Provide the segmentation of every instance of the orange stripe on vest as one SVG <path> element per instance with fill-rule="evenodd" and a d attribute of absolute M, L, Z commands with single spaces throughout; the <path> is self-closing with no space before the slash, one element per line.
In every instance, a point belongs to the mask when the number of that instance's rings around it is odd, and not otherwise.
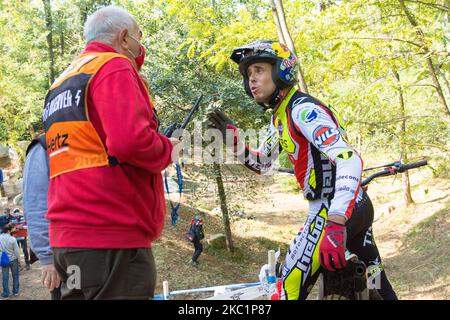
<path fill-rule="evenodd" d="M 105 63 L 114 58 L 128 58 L 122 54 L 109 53 L 89 53 L 78 56 L 72 63 L 54 82 L 46 96 L 43 120 L 46 133 L 47 149 L 50 161 L 50 179 L 61 174 L 85 168 L 89 168 L 109 165 L 108 156 L 106 149 L 97 132 L 89 119 L 87 100 L 89 85 L 92 78 Z"/>

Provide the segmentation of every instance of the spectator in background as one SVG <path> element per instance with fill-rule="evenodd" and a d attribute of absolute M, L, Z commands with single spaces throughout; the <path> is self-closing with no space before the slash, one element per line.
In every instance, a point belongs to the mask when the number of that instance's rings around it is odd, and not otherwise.
<path fill-rule="evenodd" d="M 201 242 L 202 239 L 204 239 L 203 222 L 200 216 L 196 215 L 195 216 L 191 221 L 190 227 L 187 233 L 186 237 L 189 241 L 193 243 L 194 247 L 194 252 L 190 262 L 191 265 L 196 266 L 200 263 L 197 261 L 199 257 L 203 250 L 203 246 Z"/>
<path fill-rule="evenodd" d="M 15 225 L 15 231 L 11 234 L 16 240 L 18 244 L 22 249 L 24 256 L 27 271 L 30 269 L 30 260 L 29 256 L 27 240 L 28 234 L 28 227 L 24 217 L 17 207 L 13 212 L 13 221 Z"/>
<path fill-rule="evenodd" d="M 23 201 L 25 217 L 28 224 L 28 230 L 30 238 L 30 245 L 32 250 L 40 261 L 42 267 L 41 276 L 42 283 L 50 292 L 52 300 L 60 300 L 61 296 L 60 283 L 60 278 L 54 266 L 53 257 L 53 253 L 50 247 L 48 226 L 49 228 L 49 222 L 44 218 L 47 211 L 47 196 L 49 181 L 49 162 L 46 147 L 45 135 L 41 134 L 32 140 L 26 151 L 26 158 L 23 173 Z M 35 127 L 35 132 L 42 131 L 42 128 Z"/>
<path fill-rule="evenodd" d="M 13 217 L 12 217 L 10 208 L 6 208 L 2 215 L 0 217 L 0 229 L 7 225 L 12 221 Z"/>
<path fill-rule="evenodd" d="M 5 225 L 2 229 L 3 234 L 0 234 L 0 252 L 5 252 L 9 259 L 9 266 L 2 266 L 2 278 L 3 290 L 2 297 L 7 299 L 10 295 L 9 284 L 9 271 L 10 269 L 12 274 L 13 280 L 13 295 L 18 297 L 19 291 L 19 281 L 20 253 L 19 248 L 17 242 L 14 237 L 12 237 L 10 233 L 14 231 L 14 227 L 12 223 Z"/>

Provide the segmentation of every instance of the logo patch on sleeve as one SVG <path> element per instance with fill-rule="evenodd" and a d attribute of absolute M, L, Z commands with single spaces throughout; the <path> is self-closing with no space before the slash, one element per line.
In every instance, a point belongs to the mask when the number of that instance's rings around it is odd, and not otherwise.
<path fill-rule="evenodd" d="M 316 128 L 313 134 L 314 141 L 318 147 L 328 147 L 334 145 L 339 139 L 340 135 L 338 129 L 325 126 L 318 126 L 320 127 Z"/>
<path fill-rule="evenodd" d="M 315 108 L 308 108 L 306 109 L 301 111 L 300 115 L 301 117 L 301 121 L 306 124 L 308 124 L 314 122 L 318 117 L 318 110 Z"/>
<path fill-rule="evenodd" d="M 321 115 L 322 111 L 316 104 L 309 102 L 302 102 L 307 98 L 301 97 L 294 101 L 292 108 L 292 115 L 294 119 L 300 121 L 305 124 L 309 124 L 315 122 Z"/>
<path fill-rule="evenodd" d="M 345 160 L 351 159 L 354 153 L 354 152 L 350 150 L 347 150 L 343 151 L 337 155 L 337 158 Z"/>

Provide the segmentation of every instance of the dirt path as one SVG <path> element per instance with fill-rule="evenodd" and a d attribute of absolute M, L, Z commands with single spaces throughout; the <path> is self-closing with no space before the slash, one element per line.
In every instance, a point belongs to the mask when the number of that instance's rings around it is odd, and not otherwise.
<path fill-rule="evenodd" d="M 30 270 L 26 270 L 24 267 L 21 271 L 20 269 L 19 279 L 20 287 L 19 292 L 19 296 L 15 297 L 11 296 L 8 300 L 46 300 L 50 299 L 50 293 L 40 284 L 41 278 L 41 266 L 38 260 L 32 265 Z M 10 273 L 10 292 L 12 289 L 12 277 Z M 21 265 L 24 266 L 23 255 L 22 257 Z"/>
<path fill-rule="evenodd" d="M 448 180 L 431 179 L 430 175 L 413 173 L 411 177 L 413 194 L 416 204 L 406 208 L 402 203 L 400 180 L 382 179 L 370 186 L 369 192 L 375 208 L 374 234 L 388 275 L 400 299 L 450 299 L 450 216 L 449 212 L 450 202 Z M 171 226 L 167 216 L 166 226 L 160 239 L 154 244 L 154 251 L 158 272 L 156 295 L 162 292 L 162 280 L 169 280 L 171 290 L 176 290 L 224 284 L 251 282 L 257 281 L 257 274 L 267 258 L 267 250 L 289 245 L 298 228 L 302 225 L 307 213 L 307 203 L 300 194 L 286 191 L 282 186 L 276 186 L 260 192 L 266 194 L 255 201 L 243 201 L 243 210 L 254 219 L 234 219 L 232 224 L 234 240 L 237 250 L 232 256 L 225 251 L 214 251 L 206 247 L 201 259 L 200 267 L 194 268 L 186 264 L 192 254 L 192 246 L 183 239 L 191 216 L 196 211 L 183 205 L 177 226 Z M 33 265 L 31 270 L 23 270 L 20 275 L 21 291 L 19 297 L 10 299 L 49 299 L 49 292 L 40 285 L 40 266 L 38 262 Z M 223 232 L 220 215 L 206 215 L 206 234 Z M 192 300 L 196 297 L 184 297 Z"/>
<path fill-rule="evenodd" d="M 374 234 L 388 276 L 400 299 L 450 299 L 450 186 L 447 179 L 432 179 L 430 172 L 415 172 L 410 174 L 412 193 L 415 203 L 407 208 L 403 203 L 401 179 L 397 178 L 378 179 L 369 186 L 369 194 L 375 207 Z M 245 209 L 254 216 L 257 221 L 261 221 L 272 227 L 287 228 L 292 230 L 303 223 L 308 209 L 308 203 L 300 194 L 288 193 L 278 187 L 270 188 L 267 199 L 258 203 L 252 203 L 246 204 Z"/>

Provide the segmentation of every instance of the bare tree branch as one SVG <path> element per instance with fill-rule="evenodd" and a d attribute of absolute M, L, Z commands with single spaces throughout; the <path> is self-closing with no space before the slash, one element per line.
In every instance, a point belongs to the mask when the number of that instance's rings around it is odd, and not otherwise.
<path fill-rule="evenodd" d="M 383 126 L 387 124 L 395 123 L 405 121 L 403 120 L 414 118 L 414 119 L 421 118 L 428 118 L 439 119 L 443 117 L 439 116 L 422 116 L 414 115 L 411 115 L 407 116 L 401 117 L 387 121 L 378 121 L 374 122 L 364 121 L 353 121 L 354 123 L 368 125 L 379 126 Z"/>
<path fill-rule="evenodd" d="M 277 29 L 278 35 L 280 42 L 285 43 L 286 43 L 286 38 L 285 40 L 284 35 L 281 27 L 279 18 L 275 4 L 274 0 L 271 1 L 272 13 L 274 18 L 274 22 Z"/>
<path fill-rule="evenodd" d="M 374 21 L 370 23 L 365 25 L 366 27 L 370 27 L 370 26 L 379 24 L 379 23 L 388 18 L 395 17 L 404 17 L 404 14 L 391 14 L 393 15 L 382 16 L 381 18 Z"/>
<path fill-rule="evenodd" d="M 450 118 L 450 108 L 448 105 L 438 78 L 436 70 L 438 68 L 434 66 L 432 59 L 430 55 L 428 55 L 426 60 L 428 69 L 429 69 L 431 78 L 434 83 L 436 87 L 436 92 L 438 96 L 438 100 L 441 104 L 446 112 L 448 118 Z M 425 44 L 425 38 L 424 34 L 422 30 L 419 26 L 412 12 L 408 9 L 403 0 L 398 0 L 400 6 L 406 15 L 410 23 L 416 30 L 416 32 L 422 44 L 423 50 L 428 53 L 429 51 L 428 47 Z"/>
<path fill-rule="evenodd" d="M 422 49 L 424 46 L 421 44 L 416 43 L 412 41 L 407 40 L 393 37 L 384 37 L 378 36 L 380 37 L 345 37 L 329 38 L 326 39 L 330 40 L 380 40 L 393 41 L 397 41 L 407 43 L 420 48 Z"/>
<path fill-rule="evenodd" d="M 443 148 L 443 145 L 441 144 L 437 145 L 431 144 L 415 143 L 412 143 L 404 142 L 404 144 L 412 146 L 413 146 L 430 147 L 439 149 L 441 152 Z"/>
<path fill-rule="evenodd" d="M 433 84 L 415 84 L 406 86 L 407 87 L 431 87 L 436 89 L 436 86 Z"/>
<path fill-rule="evenodd" d="M 280 41 L 285 40 L 287 45 L 291 51 L 293 51 L 295 55 L 297 55 L 295 47 L 286 21 L 282 0 L 271 0 L 272 9 L 275 21 L 277 28 L 280 27 L 278 30 L 279 35 L 282 34 Z M 308 88 L 303 74 L 302 67 L 298 62 L 298 79 L 300 88 L 303 92 L 308 93 Z"/>
<path fill-rule="evenodd" d="M 443 5 L 432 3 L 425 2 L 416 0 L 405 0 L 403 1 L 414 3 L 416 3 L 428 6 L 442 11 L 446 12 L 450 11 L 450 7 Z"/>

